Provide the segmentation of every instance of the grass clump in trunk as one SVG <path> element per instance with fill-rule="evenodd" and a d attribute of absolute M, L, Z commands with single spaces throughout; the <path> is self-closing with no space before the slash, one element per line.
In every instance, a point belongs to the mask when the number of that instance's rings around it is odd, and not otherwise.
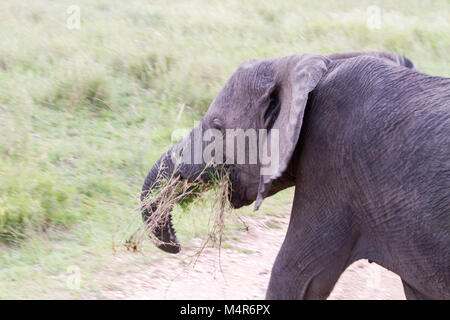
<path fill-rule="evenodd" d="M 218 245 L 220 251 L 222 244 L 225 225 L 226 215 L 232 211 L 228 199 L 230 190 L 229 170 L 222 165 L 218 166 L 207 166 L 198 176 L 195 180 L 182 179 L 177 175 L 173 174 L 168 177 L 159 174 L 154 184 L 158 185 L 150 187 L 150 192 L 141 204 L 140 210 L 146 209 L 150 211 L 149 218 L 142 224 L 136 228 L 124 243 L 125 247 L 129 250 L 134 251 L 142 251 L 143 241 L 149 238 L 157 245 L 163 243 L 154 234 L 156 230 L 168 223 L 177 204 L 184 212 L 191 211 L 195 205 L 204 202 L 209 204 L 208 213 L 209 218 L 207 235 L 199 249 L 197 250 L 196 255 L 199 256 L 205 247 L 209 244 Z M 207 181 L 201 180 L 205 173 L 208 177 Z M 164 172 L 164 168 L 160 168 L 160 172 Z"/>

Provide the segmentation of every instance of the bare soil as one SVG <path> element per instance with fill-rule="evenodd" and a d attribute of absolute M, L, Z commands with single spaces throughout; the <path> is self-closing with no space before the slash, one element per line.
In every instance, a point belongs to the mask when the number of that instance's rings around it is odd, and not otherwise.
<path fill-rule="evenodd" d="M 105 288 L 101 293 L 104 298 L 117 299 L 264 299 L 273 263 L 284 238 L 288 222 L 288 216 L 281 217 L 247 218 L 246 222 L 249 226 L 249 230 L 241 233 L 239 237 L 240 241 L 231 243 L 220 251 L 220 256 L 217 248 L 206 248 L 194 265 L 195 248 L 201 245 L 200 239 L 189 246 L 193 249 L 184 249 L 179 255 L 171 255 L 160 252 L 162 259 L 157 263 L 149 265 L 144 271 L 134 272 L 129 272 L 114 281 L 114 287 Z M 351 265 L 342 275 L 328 299 L 405 299 L 400 278 L 391 272 L 374 263 L 370 263 L 366 260 L 360 260 Z"/>

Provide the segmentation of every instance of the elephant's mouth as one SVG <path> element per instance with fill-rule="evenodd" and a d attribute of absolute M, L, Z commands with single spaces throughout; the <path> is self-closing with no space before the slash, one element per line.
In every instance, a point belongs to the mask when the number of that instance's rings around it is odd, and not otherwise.
<path fill-rule="evenodd" d="M 229 195 L 228 199 L 233 209 L 238 209 L 244 206 L 250 205 L 253 201 L 252 200 L 244 199 L 242 198 L 241 193 L 232 191 L 232 192 L 229 193 Z"/>
<path fill-rule="evenodd" d="M 239 182 L 238 173 L 236 169 L 232 169 L 230 172 L 230 180 L 228 198 L 230 204 L 233 209 L 238 209 L 244 206 L 250 205 L 253 201 L 254 200 L 250 200 L 244 195 L 246 194 L 242 189 Z"/>

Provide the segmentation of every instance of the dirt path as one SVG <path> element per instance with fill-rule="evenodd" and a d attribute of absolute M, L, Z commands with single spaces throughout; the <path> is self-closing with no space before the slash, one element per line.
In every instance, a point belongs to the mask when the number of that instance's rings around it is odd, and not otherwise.
<path fill-rule="evenodd" d="M 120 289 L 109 288 L 101 293 L 104 297 L 114 299 L 263 299 L 269 279 L 272 266 L 286 231 L 288 221 L 287 217 L 246 218 L 246 222 L 249 226 L 249 232 L 243 232 L 238 236 L 242 241 L 232 243 L 231 248 L 222 249 L 219 263 L 218 249 L 206 249 L 193 267 L 187 263 L 192 260 L 193 250 L 184 250 L 178 255 L 169 255 L 162 253 L 163 259 L 159 263 L 151 265 L 143 272 L 128 273 L 116 281 L 115 287 Z M 404 299 L 400 277 L 375 264 L 362 260 L 350 266 L 341 277 L 330 296 L 330 299 Z"/>

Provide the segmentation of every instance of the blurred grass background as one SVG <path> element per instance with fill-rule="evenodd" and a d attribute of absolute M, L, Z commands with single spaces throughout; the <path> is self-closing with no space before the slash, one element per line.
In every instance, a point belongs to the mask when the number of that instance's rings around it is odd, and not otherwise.
<path fill-rule="evenodd" d="M 136 211 L 140 189 L 148 169 L 169 145 L 173 129 L 190 128 L 200 118 L 227 79 L 241 62 L 248 59 L 274 57 L 307 52 L 326 53 L 367 50 L 392 51 L 408 56 L 420 71 L 448 77 L 450 73 L 450 5 L 449 1 L 281 1 L 181 1 L 108 0 L 84 1 L 6 0 L 0 2 L 0 298 L 77 298 L 92 294 L 101 298 L 96 286 L 108 261 L 112 261 L 111 239 L 122 217 L 133 216 L 135 225 L 141 223 Z M 182 242 L 207 233 L 207 219 L 201 207 L 196 214 L 178 214 L 176 222 Z M 73 264 L 82 270 L 83 284 L 79 290 L 68 289 L 63 276 Z M 265 214 L 278 214 L 283 205 L 289 204 L 291 193 L 285 192 L 264 204 L 262 210 Z M 80 29 L 67 29 L 68 9 L 71 5 L 79 6 L 81 15 Z M 379 28 L 369 28 L 367 23 L 374 6 L 380 13 Z M 137 255 L 132 262 L 146 264 L 153 257 Z M 231 222 L 229 236 L 233 237 L 236 224 Z M 150 244 L 146 250 L 155 250 Z M 249 214 L 249 208 L 241 212 Z"/>

